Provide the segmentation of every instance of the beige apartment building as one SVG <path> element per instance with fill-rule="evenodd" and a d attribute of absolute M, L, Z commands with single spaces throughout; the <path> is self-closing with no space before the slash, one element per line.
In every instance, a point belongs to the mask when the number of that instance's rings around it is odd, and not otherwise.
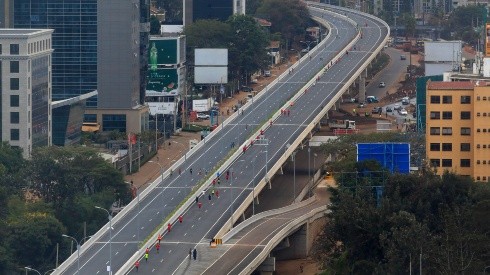
<path fill-rule="evenodd" d="M 427 133 L 426 138 L 427 158 L 431 166 L 436 169 L 438 175 L 447 170 L 463 175 L 472 177 L 477 181 L 490 182 L 490 82 L 477 81 L 475 82 L 427 82 L 427 99 L 426 103 L 427 109 Z"/>

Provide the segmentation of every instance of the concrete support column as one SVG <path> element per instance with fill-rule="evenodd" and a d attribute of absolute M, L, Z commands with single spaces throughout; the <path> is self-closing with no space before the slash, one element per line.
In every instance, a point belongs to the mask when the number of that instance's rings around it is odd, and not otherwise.
<path fill-rule="evenodd" d="M 339 110 L 340 109 L 341 101 L 342 100 L 337 100 L 337 102 L 335 104 L 335 110 Z"/>
<path fill-rule="evenodd" d="M 364 71 L 364 77 L 367 78 L 368 76 L 368 72 L 367 67 Z"/>
<path fill-rule="evenodd" d="M 364 77 L 360 77 L 359 82 L 359 102 L 364 102 L 366 99 L 366 78 Z"/>
<path fill-rule="evenodd" d="M 275 270 L 275 257 L 270 257 L 269 255 L 269 257 L 265 259 L 257 269 L 257 271 L 259 271 L 261 275 L 272 275 Z"/>

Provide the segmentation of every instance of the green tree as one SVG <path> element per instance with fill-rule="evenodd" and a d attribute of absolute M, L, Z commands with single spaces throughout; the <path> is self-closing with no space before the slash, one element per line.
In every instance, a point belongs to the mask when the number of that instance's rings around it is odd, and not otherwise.
<path fill-rule="evenodd" d="M 228 48 L 230 43 L 231 35 L 231 29 L 229 24 L 216 20 L 198 20 L 191 25 L 185 26 L 184 31 L 185 36 L 186 34 L 187 60 L 193 65 L 194 55 L 194 48 Z"/>
<path fill-rule="evenodd" d="M 165 22 L 170 23 L 178 23 L 183 22 L 183 4 L 182 6 L 183 1 L 181 0 L 157 0 L 156 5 L 157 7 L 165 10 Z"/>
<path fill-rule="evenodd" d="M 268 19 L 271 23 L 271 33 L 275 33 L 277 32 L 281 33 L 283 37 L 289 41 L 286 46 L 289 47 L 292 41 L 298 41 L 303 39 L 310 19 L 309 12 L 305 3 L 298 0 L 264 0 L 255 13 L 260 17 Z"/>
<path fill-rule="evenodd" d="M 269 63 L 269 60 L 266 49 L 269 44 L 268 38 L 264 30 L 258 24 L 253 17 L 245 15 L 233 15 L 226 23 L 230 25 L 231 33 L 231 37 L 229 51 L 229 58 L 230 62 L 229 66 L 230 71 L 235 72 L 239 72 L 239 75 L 248 75 L 259 70 L 267 67 Z"/>
<path fill-rule="evenodd" d="M 156 16 L 152 15 L 150 18 L 150 34 L 153 35 L 159 35 L 160 33 L 161 24 Z"/>
<path fill-rule="evenodd" d="M 405 28 L 405 34 L 407 38 L 409 37 L 413 37 L 415 36 L 416 26 L 416 20 L 413 14 L 409 13 L 403 13 L 400 18 L 400 22 L 402 23 Z"/>

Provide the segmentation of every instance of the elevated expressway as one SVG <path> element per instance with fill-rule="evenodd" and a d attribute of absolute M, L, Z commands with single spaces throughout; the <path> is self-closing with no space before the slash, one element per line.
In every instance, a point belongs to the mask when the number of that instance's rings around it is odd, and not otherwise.
<path fill-rule="evenodd" d="M 80 274 L 107 274 L 108 266 L 112 266 L 112 273 L 125 274 L 132 271 L 133 263 L 142 256 L 146 247 L 151 247 L 149 262 L 142 262 L 138 272 L 143 273 L 173 274 L 187 261 L 189 250 L 216 237 L 221 237 L 232 227 L 257 194 L 268 184 L 271 177 L 280 170 L 282 164 L 301 142 L 308 136 L 319 121 L 361 74 L 382 48 L 387 39 L 389 30 L 385 23 L 374 17 L 348 10 L 340 10 L 341 15 L 311 6 L 309 11 L 315 19 L 329 26 L 330 32 L 323 41 L 293 66 L 294 70 L 283 74 L 256 97 L 226 121 L 176 163 L 172 167 L 173 172 L 181 170 L 183 174 L 166 172 L 119 213 L 111 220 L 112 230 L 108 223 L 82 246 L 80 252 Z M 54 274 L 77 274 L 77 255 L 75 253 L 56 270 Z M 231 178 L 227 182 L 222 175 L 221 185 L 215 187 L 220 193 L 219 198 L 207 199 L 212 181 L 218 172 L 223 175 L 230 170 Z M 158 255 L 152 246 L 159 232 L 165 235 Z M 194 200 L 197 194 L 203 208 L 198 208 Z M 290 116 L 281 115 L 281 109 L 290 109 Z M 168 233 L 166 225 L 170 221 L 173 229 Z M 177 222 L 179 215 L 183 215 L 183 223 Z M 262 131 L 260 141 L 255 139 Z M 152 234 L 148 242 L 143 240 Z M 351 50 L 355 44 L 358 50 Z M 236 144 L 236 148 L 231 148 L 232 143 Z"/>

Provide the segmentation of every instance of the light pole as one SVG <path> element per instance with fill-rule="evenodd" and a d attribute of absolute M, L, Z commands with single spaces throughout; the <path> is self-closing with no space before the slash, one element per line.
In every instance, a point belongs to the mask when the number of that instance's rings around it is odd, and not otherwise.
<path fill-rule="evenodd" d="M 62 237 L 69 238 L 76 242 L 77 246 L 77 274 L 80 274 L 80 244 L 74 237 L 64 234 L 62 234 Z"/>
<path fill-rule="evenodd" d="M 44 273 L 44 275 L 48 274 L 50 271 L 52 273 L 53 272 L 57 269 L 55 268 L 50 270 L 49 270 Z"/>
<path fill-rule="evenodd" d="M 311 176 L 311 169 L 310 165 L 311 161 L 311 149 L 308 145 L 308 179 L 309 181 L 308 192 L 311 198 L 311 187 L 312 183 Z"/>
<path fill-rule="evenodd" d="M 163 183 L 163 172 L 164 170 L 162 165 L 158 162 L 156 162 L 151 160 L 147 162 L 149 163 L 153 163 L 157 164 L 160 168 L 161 172 L 160 170 L 161 174 L 162 181 Z"/>
<path fill-rule="evenodd" d="M 106 211 L 108 216 L 109 222 L 109 228 L 110 236 L 109 245 L 110 251 L 109 263 L 108 272 L 109 270 L 109 275 L 112 274 L 112 217 L 107 209 L 97 206 L 94 207 L 97 209 L 98 209 Z"/>
<path fill-rule="evenodd" d="M 253 196 L 253 200 L 252 205 L 253 215 L 255 215 L 255 181 L 256 177 L 255 172 L 255 159 L 252 159 L 251 164 L 252 162 L 252 173 L 253 177 L 252 179 L 253 187 L 252 192 Z M 262 153 L 267 153 L 267 151 L 260 151 L 257 155 L 257 156 Z"/>
<path fill-rule="evenodd" d="M 293 165 L 293 203 L 295 202 L 296 196 L 296 182 L 295 173 L 296 175 L 295 170 L 296 170 L 295 167 L 295 159 L 296 151 L 293 151 L 291 157 L 292 155 Z"/>
<path fill-rule="evenodd" d="M 187 152 L 185 152 L 186 148 L 185 145 L 177 141 L 172 140 L 171 142 L 181 145 L 183 147 L 184 157 L 184 162 L 185 160 L 186 162 Z"/>
<path fill-rule="evenodd" d="M 33 271 L 39 274 L 40 275 L 42 274 L 37 270 L 30 267 L 25 267 L 25 269 L 29 271 Z"/>

